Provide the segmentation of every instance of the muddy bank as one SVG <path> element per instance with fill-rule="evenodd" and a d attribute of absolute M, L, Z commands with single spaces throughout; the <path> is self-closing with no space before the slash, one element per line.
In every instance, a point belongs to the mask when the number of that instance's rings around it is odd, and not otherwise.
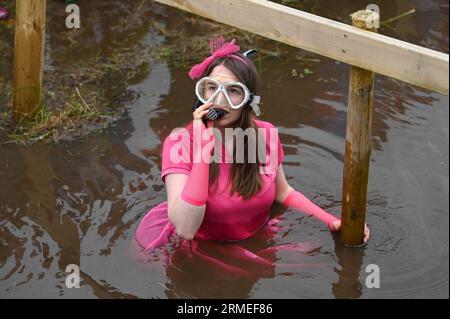
<path fill-rule="evenodd" d="M 106 128 L 124 116 L 126 106 L 138 97 L 140 93 L 129 89 L 130 85 L 140 81 L 148 73 L 151 61 L 160 59 L 155 48 L 141 43 L 142 36 L 149 31 L 150 25 L 149 19 L 137 19 L 146 13 L 150 5 L 143 2 L 139 8 L 129 3 L 111 7 L 105 4 L 100 4 L 94 7 L 97 12 L 102 12 L 101 16 L 86 14 L 82 16 L 83 28 L 70 30 L 64 27 L 65 11 L 65 4 L 58 1 L 49 1 L 47 9 L 44 80 L 43 85 L 42 104 L 36 108 L 35 116 L 31 119 L 13 120 L 11 109 L 12 100 L 11 96 L 14 31 L 14 1 L 6 1 L 6 7 L 10 9 L 9 19 L 0 23 L 1 36 L 0 65 L 2 70 L 0 77 L 0 128 L 9 138 L 8 143 L 32 144 L 38 142 L 56 142 L 86 135 L 93 131 Z M 80 2 L 81 10 L 88 12 L 89 6 Z M 90 42 L 89 33 L 94 33 L 94 39 L 98 44 Z M 117 21 L 112 29 L 105 21 Z M 127 19 L 123 19 L 125 12 L 131 15 Z"/>

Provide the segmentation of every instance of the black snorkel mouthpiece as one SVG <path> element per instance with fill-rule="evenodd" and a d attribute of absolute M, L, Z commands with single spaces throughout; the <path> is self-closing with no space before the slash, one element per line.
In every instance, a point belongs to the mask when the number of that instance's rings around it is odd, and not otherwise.
<path fill-rule="evenodd" d="M 215 108 L 210 108 L 206 116 L 205 117 L 210 120 L 214 121 L 219 119 L 223 117 L 225 114 L 225 112 L 223 110 Z M 193 111 L 203 104 L 198 98 L 197 98 L 192 107 Z"/>
<path fill-rule="evenodd" d="M 224 116 L 225 114 L 225 112 L 223 110 L 214 108 L 210 108 L 208 113 L 207 114 L 207 118 L 210 120 L 217 120 Z"/>

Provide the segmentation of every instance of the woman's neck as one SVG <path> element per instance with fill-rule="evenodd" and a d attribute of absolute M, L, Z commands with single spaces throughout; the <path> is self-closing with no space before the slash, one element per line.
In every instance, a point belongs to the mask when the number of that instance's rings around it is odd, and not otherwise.
<path fill-rule="evenodd" d="M 232 132 L 228 132 L 228 138 L 229 140 L 226 139 L 227 137 L 226 131 L 232 130 L 234 128 L 230 127 L 216 126 L 214 127 L 218 130 L 217 134 L 221 134 L 220 135 L 221 140 L 224 145 L 228 145 L 231 143 L 232 139 Z M 230 140 L 231 137 L 231 142 Z"/>

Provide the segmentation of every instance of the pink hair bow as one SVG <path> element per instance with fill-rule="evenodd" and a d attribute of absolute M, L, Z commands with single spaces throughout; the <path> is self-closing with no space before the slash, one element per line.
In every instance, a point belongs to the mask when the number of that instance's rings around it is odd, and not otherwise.
<path fill-rule="evenodd" d="M 187 75 L 193 80 L 201 76 L 212 62 L 218 58 L 228 56 L 238 59 L 247 64 L 243 59 L 237 56 L 231 54 L 240 50 L 239 46 L 235 44 L 235 38 L 230 42 L 225 42 L 225 41 L 222 35 L 220 38 L 216 38 L 210 39 L 210 46 L 211 56 L 207 57 L 204 61 L 199 64 L 193 66 Z"/>

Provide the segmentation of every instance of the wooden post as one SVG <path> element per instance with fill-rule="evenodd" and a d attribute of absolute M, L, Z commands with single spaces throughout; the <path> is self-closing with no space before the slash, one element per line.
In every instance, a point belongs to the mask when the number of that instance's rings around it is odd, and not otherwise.
<path fill-rule="evenodd" d="M 16 0 L 15 48 L 14 49 L 13 112 L 15 117 L 31 116 L 37 109 L 41 101 L 42 83 L 44 56 L 45 24 L 46 0 Z"/>
<path fill-rule="evenodd" d="M 342 218 L 341 233 L 340 237 L 343 244 L 349 246 L 359 246 L 364 244 L 364 229 L 368 178 L 371 148 L 371 133 L 375 74 L 370 71 L 353 66 L 351 65 L 350 76 L 346 130 L 345 160 L 343 178 Z M 368 10 L 361 10 L 351 15 L 353 26 L 366 30 L 375 32 L 379 22 L 379 17 L 378 13 Z"/>

